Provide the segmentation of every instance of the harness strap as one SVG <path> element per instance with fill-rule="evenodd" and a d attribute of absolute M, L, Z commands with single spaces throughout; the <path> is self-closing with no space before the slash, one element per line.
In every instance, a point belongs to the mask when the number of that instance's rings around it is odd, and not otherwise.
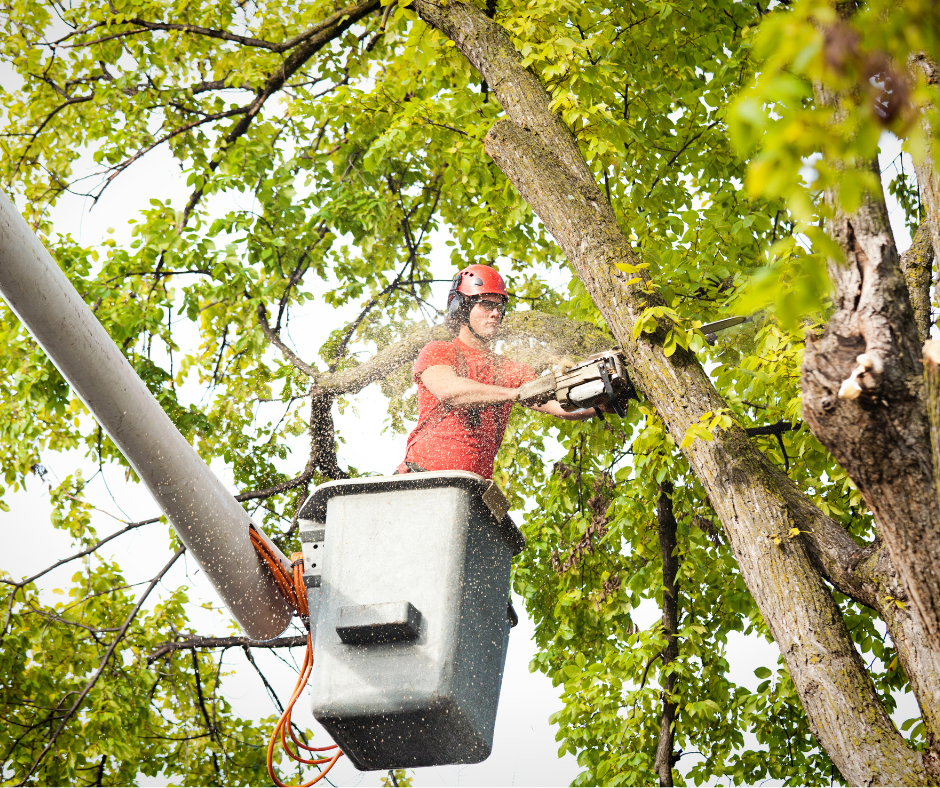
<path fill-rule="evenodd" d="M 478 429 L 481 425 L 481 417 L 484 410 L 492 407 L 492 405 L 466 409 L 468 422 L 471 428 Z M 466 378 L 469 377 L 468 372 L 468 367 L 465 355 L 455 342 L 453 342 L 457 363 L 457 376 Z M 501 385 L 503 364 L 503 359 L 495 353 L 493 355 L 493 373 L 491 385 Z"/>

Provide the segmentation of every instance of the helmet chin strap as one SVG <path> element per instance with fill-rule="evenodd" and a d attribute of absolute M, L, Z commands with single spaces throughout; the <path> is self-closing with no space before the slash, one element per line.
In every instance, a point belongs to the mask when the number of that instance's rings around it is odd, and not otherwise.
<path fill-rule="evenodd" d="M 487 344 L 491 344 L 492 340 L 486 338 L 481 335 L 474 330 L 470 323 L 468 319 L 465 324 L 468 328 L 471 333 L 479 340 Z"/>

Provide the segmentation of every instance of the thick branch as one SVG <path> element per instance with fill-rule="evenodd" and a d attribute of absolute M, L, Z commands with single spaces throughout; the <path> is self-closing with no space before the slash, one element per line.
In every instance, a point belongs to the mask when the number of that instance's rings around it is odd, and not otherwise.
<path fill-rule="evenodd" d="M 147 656 L 146 660 L 149 665 L 161 658 L 180 650 L 199 649 L 210 649 L 240 647 L 271 649 L 286 648 L 306 645 L 306 636 L 297 636 L 295 637 L 282 637 L 264 641 L 258 641 L 245 637 L 194 638 L 183 641 L 164 643 Z"/>
<path fill-rule="evenodd" d="M 311 389 L 311 411 L 308 431 L 311 439 L 311 449 L 310 462 L 316 464 L 326 476 L 332 479 L 342 479 L 349 478 L 348 473 L 341 469 L 338 465 L 336 450 L 335 430 L 332 415 L 332 405 L 334 398 L 314 385 Z"/>

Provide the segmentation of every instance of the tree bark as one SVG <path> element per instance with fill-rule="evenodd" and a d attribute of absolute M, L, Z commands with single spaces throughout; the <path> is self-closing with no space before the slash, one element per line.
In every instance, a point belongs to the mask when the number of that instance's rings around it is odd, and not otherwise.
<path fill-rule="evenodd" d="M 934 463 L 936 488 L 940 496 L 940 341 L 932 340 L 925 343 L 922 350 L 925 372 L 925 392 L 930 429 L 931 450 Z"/>
<path fill-rule="evenodd" d="M 484 142 L 489 153 L 556 239 L 625 351 L 635 381 L 679 444 L 691 425 L 726 406 L 693 354 L 680 350 L 667 358 L 662 351 L 665 329 L 633 338 L 632 329 L 643 310 L 655 301 L 641 273 L 624 274 L 616 264 L 635 265 L 637 261 L 606 200 L 594 182 L 574 138 L 550 108 L 550 99 L 539 79 L 522 66 L 521 58 L 504 31 L 473 6 L 453 0 L 442 6 L 430 0 L 415 0 L 414 6 L 424 21 L 448 35 L 487 81 L 508 115 L 491 129 Z M 697 440 L 683 451 L 711 498 L 728 535 L 743 576 L 783 654 L 815 735 L 847 780 L 855 784 L 923 784 L 927 778 L 920 756 L 907 746 L 884 711 L 832 597 L 795 528 L 802 531 L 774 469 L 738 426 L 732 426 L 709 441 Z M 791 496 L 803 497 L 792 485 Z"/>
<path fill-rule="evenodd" d="M 937 753 L 940 748 L 940 652 L 932 648 L 921 621 L 910 609 L 910 601 L 884 543 L 879 540 L 867 545 L 860 545 L 836 522 L 801 497 L 789 499 L 789 506 L 799 512 L 807 530 L 802 536 L 819 571 L 834 587 L 857 602 L 873 609 L 881 616 L 886 625 L 921 711 L 927 735 L 928 748 L 924 756 L 925 769 L 930 782 L 936 783 L 940 774 L 940 760 Z"/>
<path fill-rule="evenodd" d="M 916 232 L 911 245 L 900 257 L 900 265 L 908 290 L 919 339 L 922 343 L 928 340 L 932 323 L 931 312 L 931 290 L 934 256 L 934 248 L 930 238 L 930 229 L 925 219 Z"/>
<path fill-rule="evenodd" d="M 813 433 L 843 467 L 871 509 L 907 591 L 935 649 L 940 649 L 940 500 L 937 495 L 924 394 L 921 343 L 879 180 L 878 192 L 863 195 L 861 206 L 850 215 L 842 209 L 839 196 L 832 188 L 825 195 L 831 214 L 826 230 L 840 246 L 846 260 L 829 260 L 829 272 L 834 288 L 834 312 L 821 339 L 808 337 L 802 372 L 803 413 Z M 816 85 L 817 103 L 838 109 L 838 96 Z M 877 159 L 863 164 L 878 177 Z"/>
<path fill-rule="evenodd" d="M 662 652 L 663 673 L 668 670 L 670 664 L 678 658 L 679 652 L 678 629 L 678 587 L 677 578 L 679 566 L 677 551 L 677 524 L 674 516 L 671 496 L 672 484 L 666 481 L 661 487 L 660 497 L 657 506 L 658 531 L 663 563 L 663 629 L 668 643 Z M 674 784 L 672 770 L 675 762 L 673 725 L 678 707 L 673 698 L 677 677 L 676 673 L 668 672 L 663 689 L 663 709 L 654 767 L 661 786 L 671 788 Z"/>
<path fill-rule="evenodd" d="M 924 120 L 924 131 L 928 144 L 923 161 L 914 162 L 922 204 L 925 210 L 925 220 L 928 226 L 932 246 L 936 254 L 940 254 L 940 202 L 940 174 L 937 170 L 934 158 L 936 151 L 931 143 L 933 137 L 929 122 Z M 940 69 L 934 61 L 924 53 L 920 53 L 909 60 L 914 73 L 921 72 L 928 84 L 940 89 Z"/>

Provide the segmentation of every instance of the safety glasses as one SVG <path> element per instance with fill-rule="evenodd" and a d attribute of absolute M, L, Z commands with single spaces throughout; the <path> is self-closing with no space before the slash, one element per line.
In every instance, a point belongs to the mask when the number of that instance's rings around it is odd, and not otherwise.
<path fill-rule="evenodd" d="M 495 311 L 499 313 L 500 317 L 504 316 L 506 311 L 506 305 L 503 301 L 498 302 L 487 300 L 481 300 L 483 299 L 474 301 L 474 306 L 479 306 L 484 312 L 489 313 Z"/>

